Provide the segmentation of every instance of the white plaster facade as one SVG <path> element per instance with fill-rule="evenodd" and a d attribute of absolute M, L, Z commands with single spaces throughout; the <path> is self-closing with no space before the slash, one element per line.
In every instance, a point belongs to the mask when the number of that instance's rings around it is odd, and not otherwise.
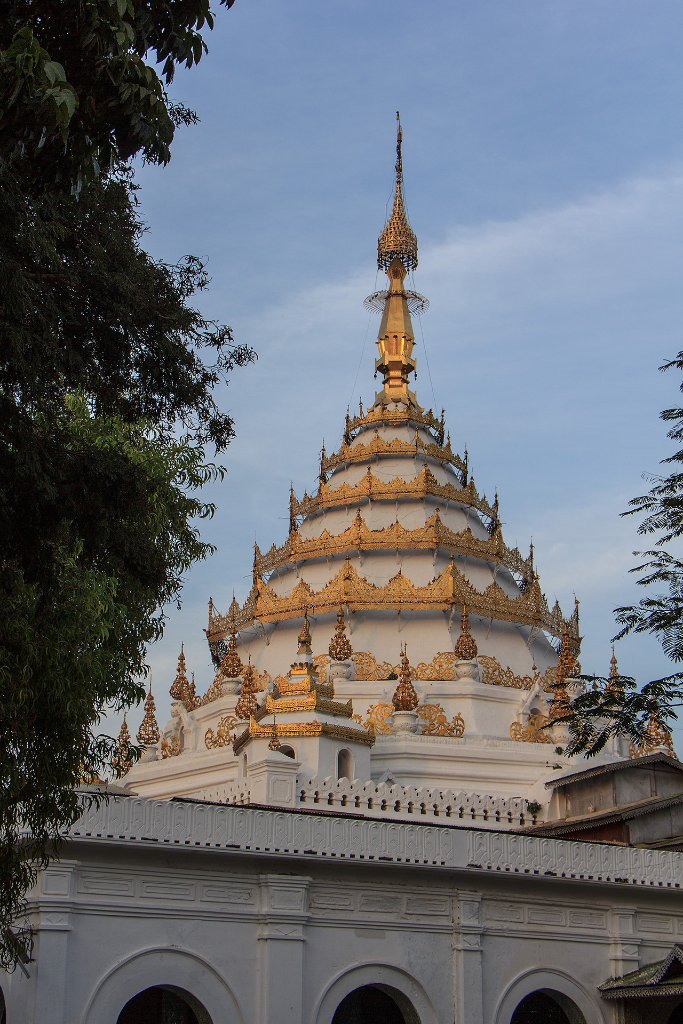
<path fill-rule="evenodd" d="M 683 940 L 683 855 L 541 839 L 498 832 L 193 803 L 118 798 L 84 813 L 62 858 L 43 874 L 32 908 L 38 944 L 28 980 L 19 971 L 3 981 L 9 1024 L 115 1024 L 124 1005 L 145 987 L 164 986 L 185 994 L 202 1024 L 330 1024 L 343 998 L 362 985 L 377 986 L 393 995 L 406 1020 L 429 1024 L 509 1024 L 521 999 L 538 989 L 549 990 L 584 1024 L 618 1024 L 620 1008 L 599 998 L 598 985 L 643 963 L 664 958 L 674 942 Z"/>

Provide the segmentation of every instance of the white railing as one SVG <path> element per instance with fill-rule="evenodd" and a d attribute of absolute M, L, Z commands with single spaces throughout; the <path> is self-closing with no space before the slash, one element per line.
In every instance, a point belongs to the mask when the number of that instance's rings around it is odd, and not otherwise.
<path fill-rule="evenodd" d="M 529 813 L 526 799 L 477 794 L 438 788 L 418 787 L 368 781 L 297 776 L 296 796 L 291 808 L 332 809 L 338 813 L 359 814 L 373 818 L 403 820 L 416 818 L 423 821 L 466 824 L 476 822 L 480 827 L 517 828 L 536 823 L 543 818 Z M 199 795 L 202 799 L 233 805 L 246 806 L 259 803 L 248 781 L 204 789 Z"/>

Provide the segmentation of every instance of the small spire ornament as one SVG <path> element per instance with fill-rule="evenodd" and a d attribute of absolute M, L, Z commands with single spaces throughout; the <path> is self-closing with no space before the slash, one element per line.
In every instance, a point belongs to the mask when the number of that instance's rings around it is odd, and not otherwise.
<path fill-rule="evenodd" d="M 612 655 L 610 661 L 610 666 L 608 682 L 606 688 L 606 693 L 616 697 L 622 696 L 624 692 L 624 687 L 620 680 L 619 675 L 618 663 L 616 658 L 614 644 L 612 646 Z"/>
<path fill-rule="evenodd" d="M 420 701 L 412 683 L 412 678 L 411 667 L 407 655 L 407 650 L 404 644 L 401 650 L 401 667 L 398 685 L 393 695 L 392 700 L 393 707 L 397 711 L 414 711 Z"/>
<path fill-rule="evenodd" d="M 186 661 L 184 653 L 184 645 L 182 642 L 178 659 L 176 676 L 172 684 L 169 692 L 171 697 L 175 700 L 184 701 L 187 695 L 187 691 L 189 684 L 186 673 Z"/>
<path fill-rule="evenodd" d="M 153 696 L 150 681 L 148 694 L 145 701 L 144 708 L 144 716 L 137 734 L 137 739 L 140 744 L 146 746 L 153 746 L 159 741 L 160 733 L 156 719 L 155 712 L 155 701 Z"/>
<path fill-rule="evenodd" d="M 272 751 L 279 751 L 281 748 L 281 744 L 278 737 L 276 723 L 274 714 L 273 719 L 273 732 L 268 744 L 268 748 Z"/>
<path fill-rule="evenodd" d="M 631 757 L 642 757 L 659 750 L 663 750 L 670 756 L 675 757 L 672 737 L 670 732 L 663 723 L 659 709 L 653 704 L 643 742 L 639 745 L 631 744 Z"/>
<path fill-rule="evenodd" d="M 243 681 L 240 695 L 236 703 L 235 710 L 235 714 L 238 719 L 244 721 L 248 721 L 255 713 L 258 708 L 258 701 L 256 695 L 258 691 L 254 670 L 249 656 L 248 665 L 244 668 Z"/>
<path fill-rule="evenodd" d="M 572 678 L 576 670 L 576 658 L 572 650 L 572 645 L 567 624 L 564 624 L 559 660 L 556 670 L 555 682 L 552 688 L 553 698 L 549 710 L 550 718 L 556 718 L 567 713 L 570 699 L 565 684 L 567 679 Z"/>
<path fill-rule="evenodd" d="M 298 655 L 312 656 L 312 651 L 311 644 L 312 640 L 310 631 L 310 627 L 308 618 L 307 609 L 304 610 L 304 620 L 302 628 L 298 637 Z"/>
<path fill-rule="evenodd" d="M 346 634 L 343 608 L 340 607 L 337 614 L 337 621 L 334 635 L 329 646 L 329 656 L 334 661 L 346 661 L 351 658 L 353 652 L 351 644 Z"/>
<path fill-rule="evenodd" d="M 469 631 L 469 626 L 467 606 L 463 605 L 461 620 L 461 630 L 454 649 L 454 654 L 458 660 L 467 661 L 473 661 L 477 656 L 478 651 L 476 643 Z"/>
<path fill-rule="evenodd" d="M 221 661 L 220 670 L 223 675 L 229 678 L 236 678 L 240 676 L 243 668 L 237 649 L 237 636 L 236 631 L 233 625 L 226 653 Z"/>
<path fill-rule="evenodd" d="M 134 758 L 132 754 L 129 729 L 127 723 L 126 715 L 124 714 L 123 722 L 119 733 L 116 751 L 111 764 L 118 779 L 128 773 L 134 762 Z"/>

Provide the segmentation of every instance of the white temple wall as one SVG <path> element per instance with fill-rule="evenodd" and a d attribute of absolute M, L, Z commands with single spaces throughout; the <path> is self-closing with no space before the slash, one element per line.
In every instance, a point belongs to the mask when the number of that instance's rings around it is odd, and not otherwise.
<path fill-rule="evenodd" d="M 683 902 L 679 889 L 655 887 L 673 879 L 666 865 L 679 865 L 675 854 L 650 859 L 654 886 L 567 879 L 549 876 L 569 851 L 582 844 L 532 843 L 524 854 L 529 870 L 536 871 L 534 849 L 545 849 L 543 873 L 521 876 L 512 862 L 500 869 L 476 869 L 476 843 L 468 858 L 474 866 L 449 869 L 411 865 L 339 861 L 321 848 L 305 859 L 268 852 L 258 845 L 239 854 L 208 851 L 200 830 L 193 836 L 200 845 L 182 845 L 182 835 L 158 821 L 159 835 L 177 834 L 181 847 L 161 847 L 124 838 L 131 830 L 121 819 L 122 838 L 72 843 L 65 858 L 42 875 L 35 902 L 36 959 L 26 980 L 19 971 L 0 980 L 8 1003 L 8 1024 L 114 1024 L 126 1001 L 150 985 L 172 985 L 200 1001 L 213 1024 L 330 1024 L 335 1008 L 352 989 L 364 984 L 381 984 L 409 1000 L 421 1024 L 508 1024 L 517 1004 L 526 995 L 542 987 L 569 997 L 583 1013 L 586 1024 L 616 1024 L 615 1007 L 600 1000 L 596 987 L 608 977 L 662 958 L 683 937 Z M 314 842 L 318 822 L 327 830 L 336 828 L 329 820 L 309 819 L 301 843 Z M 603 856 L 606 871 L 616 854 L 600 846 L 585 856 Z M 375 824 L 383 832 L 406 829 L 397 825 Z M 278 815 L 269 814 L 277 843 Z M 181 811 L 196 818 L 201 808 Z"/>

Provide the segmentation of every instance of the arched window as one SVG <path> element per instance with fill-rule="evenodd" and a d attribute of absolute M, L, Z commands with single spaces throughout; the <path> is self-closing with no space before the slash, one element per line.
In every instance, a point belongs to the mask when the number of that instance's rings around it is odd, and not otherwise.
<path fill-rule="evenodd" d="M 576 1005 L 565 996 L 558 993 L 545 991 L 537 991 L 525 997 L 518 1005 L 513 1014 L 510 1024 L 585 1024 L 585 1018 Z"/>
<path fill-rule="evenodd" d="M 419 1018 L 412 1007 L 404 997 L 395 998 L 380 987 L 373 985 L 367 985 L 356 989 L 344 998 L 335 1011 L 331 1024 L 363 1024 L 368 1021 L 374 1024 L 420 1024 Z M 406 1004 L 401 1006 L 399 1002 Z"/>
<path fill-rule="evenodd" d="M 212 1024 L 211 1019 L 199 1001 L 189 994 L 170 986 L 154 986 L 139 993 L 128 1001 L 118 1016 L 117 1024 Z"/>
<path fill-rule="evenodd" d="M 351 780 L 353 779 L 353 757 L 351 752 L 348 748 L 343 748 L 338 751 L 337 758 L 337 779 L 345 778 Z"/>
<path fill-rule="evenodd" d="M 286 744 L 282 744 L 279 748 L 280 752 L 291 759 L 295 759 L 295 751 L 291 746 Z"/>

